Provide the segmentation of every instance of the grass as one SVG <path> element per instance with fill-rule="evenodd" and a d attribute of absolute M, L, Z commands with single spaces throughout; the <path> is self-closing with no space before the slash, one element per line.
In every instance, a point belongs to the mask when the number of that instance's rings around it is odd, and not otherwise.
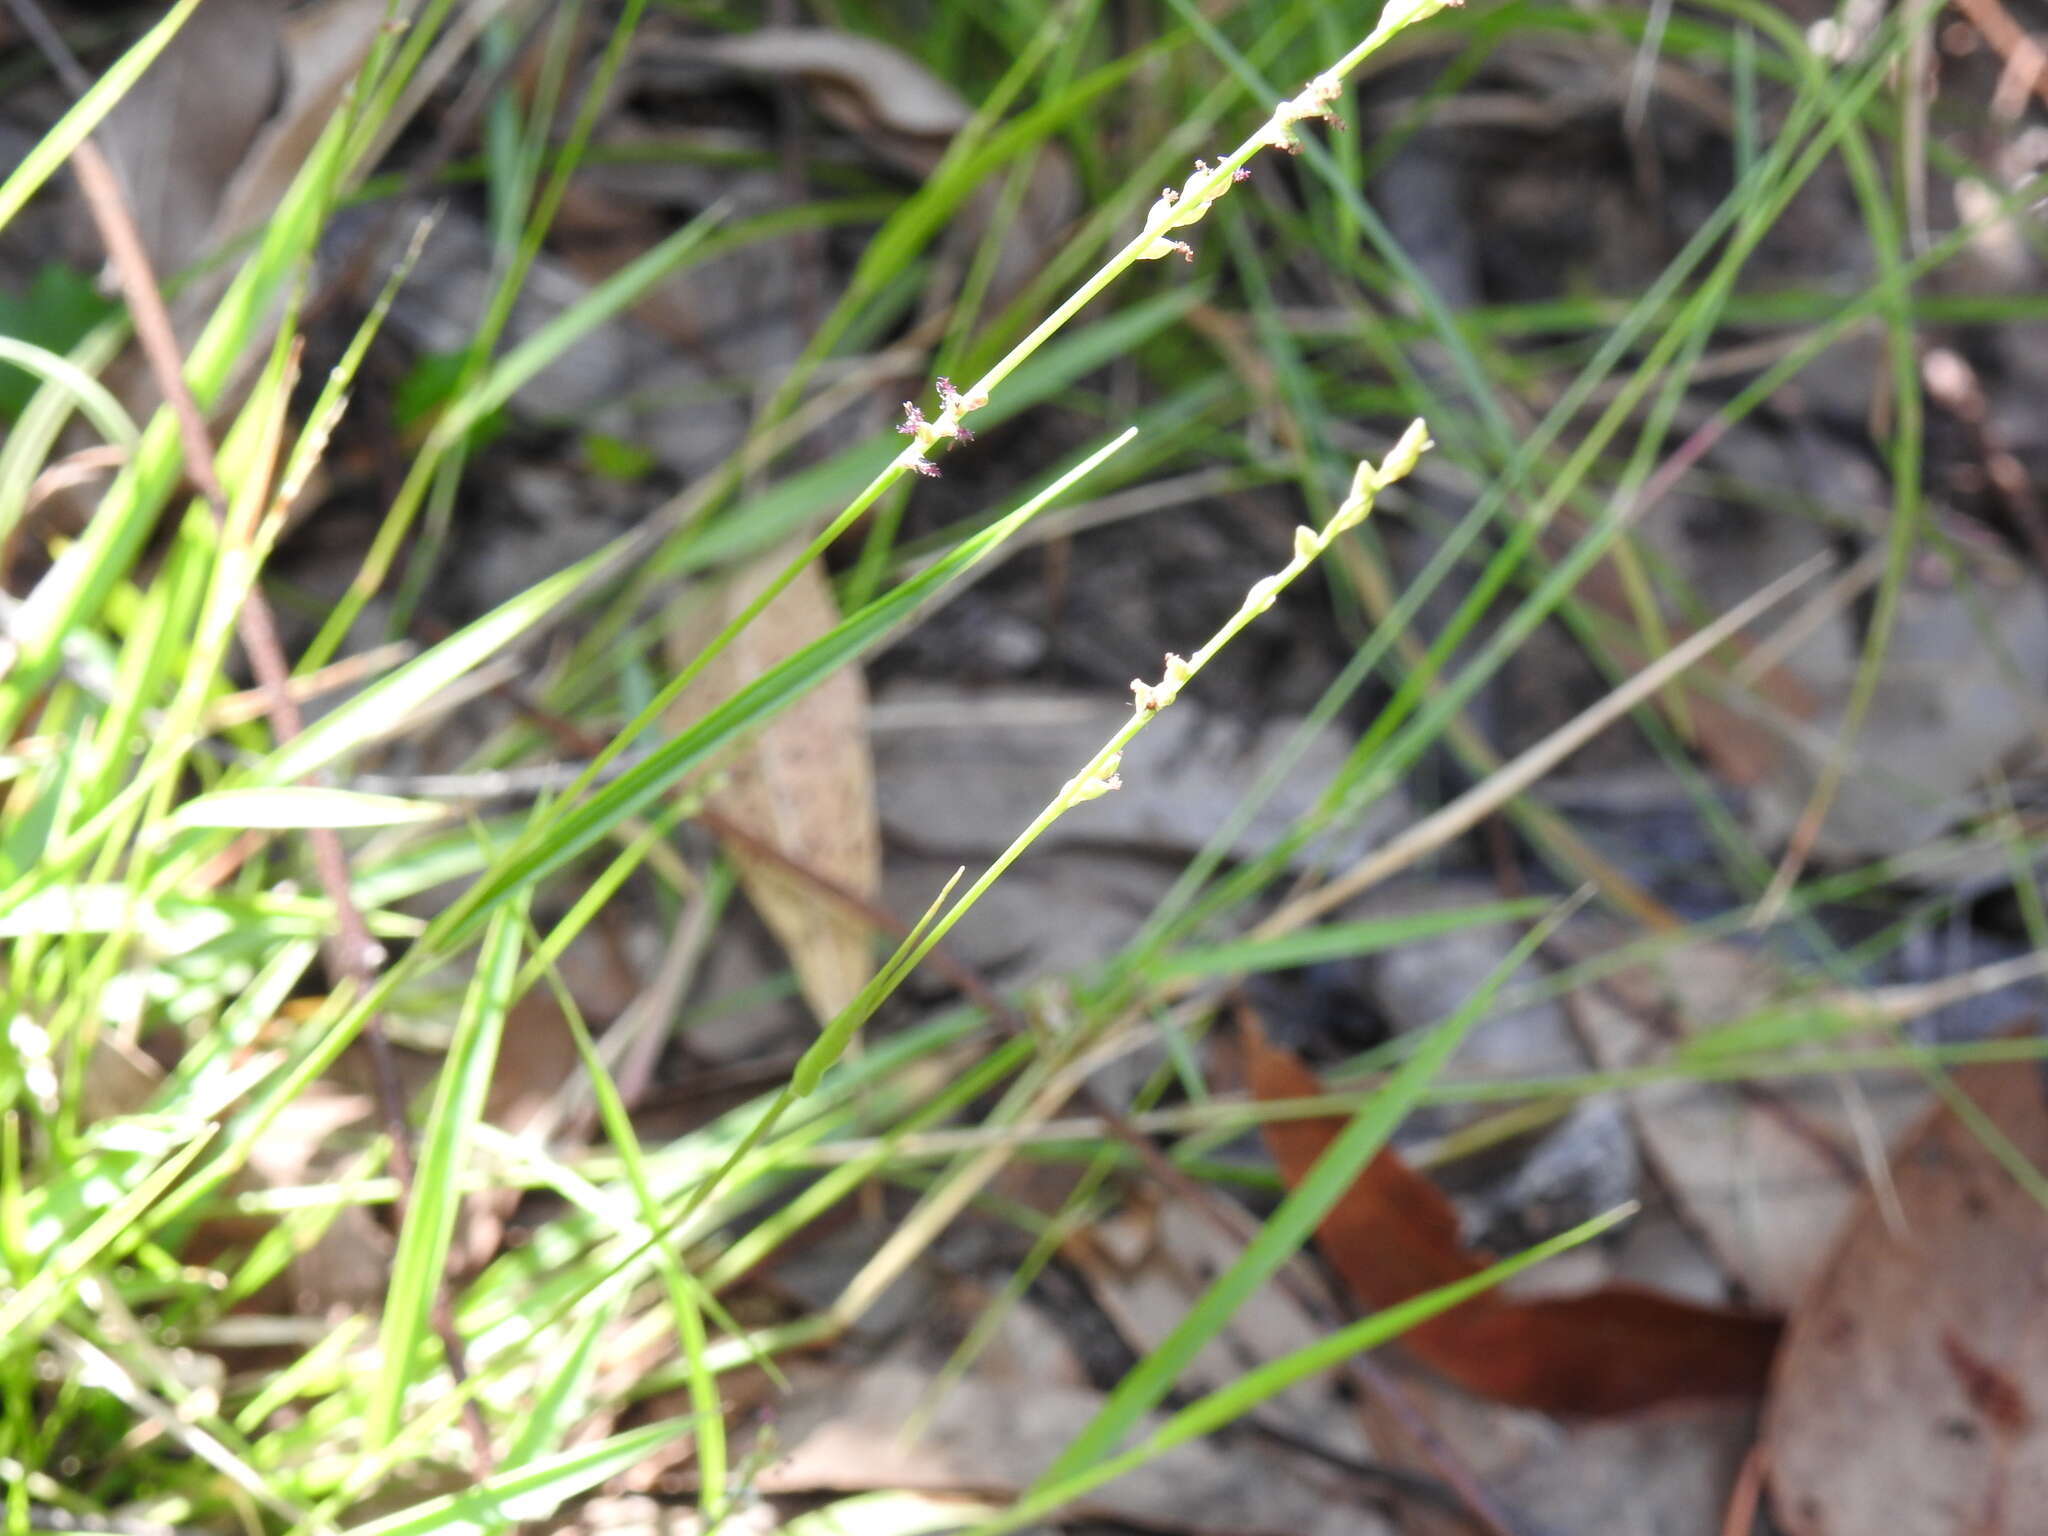
<path fill-rule="evenodd" d="M 1130 1108 L 1169 1159 L 1205 1172 L 1216 1144 L 1288 1109 L 1211 1095 L 1189 1043 L 1246 971 L 1300 965 L 1399 943 L 1432 923 L 1323 923 L 1328 907 L 1446 845 L 1456 817 L 1274 908 L 1314 838 L 1353 822 L 1446 749 L 1477 786 L 1467 808 L 1511 818 L 1563 890 L 1589 889 L 1645 936 L 1556 982 L 1755 927 L 1786 958 L 1785 996 L 1692 1054 L 1630 1074 L 1474 1084 L 1444 1078 L 1457 1041 L 1498 1007 L 1510 970 L 1331 1102 L 1349 1131 L 1162 1347 L 1136 1366 L 1041 1482 L 980 1530 L 1044 1519 L 1088 1487 L 1247 1413 L 1299 1378 L 1391 1336 L 1459 1297 L 1442 1292 L 1270 1363 L 1136 1435 L 1207 1339 L 1313 1232 L 1319 1214 L 1416 1105 L 1448 1097 L 1546 1103 L 1671 1075 L 1697 1082 L 2028 1055 L 2034 1043 L 1842 1048 L 1840 1005 L 1897 930 L 1846 953 L 1813 918 L 1820 905 L 1885 890 L 1908 858 L 1848 872 L 1773 865 L 1693 766 L 1678 663 L 1620 692 L 1632 657 L 1675 655 L 1667 614 L 1713 618 L 1632 539 L 1636 521 L 1721 434 L 1853 330 L 1884 338 L 1889 409 L 1875 443 L 1891 471 L 1888 542 L 1851 721 L 1879 680 L 1911 559 L 1941 549 L 1920 507 L 1922 420 L 1915 356 L 1926 328 L 2041 318 L 2040 297 L 1925 288 L 1975 232 L 1914 243 L 1904 230 L 1898 58 L 1928 13 L 1909 9 L 1833 60 L 1762 3 L 1718 0 L 1670 21 L 1653 41 L 1633 9 L 1426 1 L 1371 23 L 1307 0 L 1215 16 L 1183 0 L 1112 27 L 1099 5 L 946 8 L 910 45 L 978 106 L 935 170 L 913 189 L 830 183 L 837 195 L 768 216 L 716 207 L 677 228 L 550 323 L 506 344 L 509 315 L 576 175 L 646 5 L 560 6 L 536 36 L 540 73 L 484 107 L 485 153 L 444 173 L 482 182 L 497 253 L 491 297 L 347 594 L 296 658 L 303 684 L 359 645 L 372 599 L 397 594 L 396 638 L 424 585 L 400 559 L 414 530 L 431 557 L 469 470 L 479 431 L 527 382 L 659 281 L 792 230 L 869 224 L 863 256 L 840 298 L 718 471 L 650 514 L 638 531 L 363 679 L 313 721 L 236 715 L 233 647 L 299 487 L 313 475 L 385 314 L 381 305 L 317 391 L 298 361 L 311 258 L 337 216 L 396 194 L 379 151 L 463 7 L 446 2 L 385 37 L 181 360 L 201 411 L 219 411 L 218 497 L 187 484 L 199 455 L 170 406 L 131 423 L 98 381 L 140 307 L 100 322 L 65 354 L 12 342 L 0 357 L 36 382 L 0 456 L 0 541 L 27 538 L 29 492 L 74 413 L 128 454 L 90 518 L 7 613 L 0 675 L 0 890 L 9 1050 L 0 1126 L 0 1466 L 10 1531 L 126 1513 L 210 1530 L 498 1530 L 542 1518 L 622 1471 L 686 1460 L 707 1522 L 740 1508 L 749 1468 L 733 1461 L 721 1384 L 853 1324 L 1023 1154 L 1079 1170 L 1067 1210 L 1047 1219 L 1008 1296 L 1110 1196 L 1134 1158 L 1106 1119 L 1070 1112 L 1102 1054 L 1164 1041 L 1171 1059 Z M 707 900 L 705 878 L 674 852 L 694 773 L 998 560 L 1136 496 L 1169 517 L 1194 487 L 1287 488 L 1306 523 L 1294 561 L 1183 663 L 957 900 L 939 895 L 782 1084 L 694 1130 L 646 1144 L 556 964 L 629 884 L 673 911 Z M 1358 643 L 1300 740 L 1383 698 L 1314 813 L 1261 858 L 1227 852 L 1286 764 L 1246 795 L 1130 947 L 1083 978 L 1059 1030 L 1017 1030 L 1013 1003 L 961 1005 L 851 1046 L 903 979 L 1050 821 L 1113 785 L 1118 753 L 1218 650 L 1312 564 Z M 1650 49 L 1731 84 L 1734 170 L 1726 193 L 1639 295 L 1452 310 L 1359 189 L 1462 78 L 1529 38 Z M 1529 794 L 1471 713 L 1538 627 L 1561 620 L 1693 790 L 1736 905 L 1682 922 Z M 525 680 L 538 706 L 606 744 L 572 781 L 509 814 L 351 786 L 351 764 L 406 720 L 539 636 L 561 637 Z M 434 1088 L 392 1104 L 342 1174 L 266 1190 L 244 1176 L 357 1042 L 452 1015 Z M 573 1019 L 603 1139 L 590 1149 L 511 1141 L 482 1107 L 517 1001 L 537 987 Z M 246 1305 L 345 1212 L 397 1204 L 398 1243 L 380 1309 L 252 1352 Z M 939 293 L 935 243 L 978 187 L 1005 186 L 1012 221 L 1032 156 L 1071 157 L 1087 210 L 1025 291 L 995 304 L 993 262 L 1017 227 L 997 218 L 955 291 Z M 790 449 L 843 365 L 949 303 L 931 374 L 975 381 L 814 464 Z M 912 1197 L 842 1296 L 819 1312 L 762 1327 L 726 1310 L 737 1283 L 863 1189 Z M 787 581 L 854 536 L 838 626 L 691 726 L 664 727 L 672 702 Z M 1007 423 L 1057 408 L 1087 443 L 952 526 L 904 535 L 906 496 L 965 419 L 1000 449 Z M 1744 291 L 1765 237 L 1818 177 L 1839 175 L 1870 249 L 1869 281 L 1843 290 Z M 665 679 L 658 635 L 674 586 L 801 540 L 780 578 L 687 667 Z M 108 67 L 1 183 L 0 235 L 132 85 L 192 9 L 185 0 Z M 1379 134 L 1326 135 L 1325 109 L 1359 121 L 1342 81 L 1358 68 L 1424 50 L 1449 56 L 1449 82 Z M 486 1190 L 543 1194 L 554 1214 L 459 1284 L 445 1277 L 463 1200 Z M 2010 814 L 1971 819 L 1950 847 L 2014 867 L 2036 945 L 2046 939 L 2030 833 Z M 1418 574 L 1397 583 L 1371 524 L 1383 492 L 1397 513 L 1463 506 Z M 1740 389 L 1707 390 L 1702 371 L 1730 338 L 1783 344 Z M 505 727 L 474 752 L 477 771 L 517 768 L 549 752 L 531 720 Z M 1615 560 L 1638 598 L 1626 618 L 1580 597 L 1587 572 Z M 1260 368 L 1191 329 L 1202 306 L 1244 323 Z M 110 1105 L 105 1082 L 146 1036 L 164 1065 Z M 601 1369 L 610 1351 L 662 1340 L 661 1365 L 621 1382 Z M 844 4 L 845 25 L 907 35 L 888 5 Z M 605 29 L 588 77 L 568 67 L 579 17 Z M 1484 906 L 1433 921 L 1537 920 L 1548 905 Z M 1958 165 L 2003 211 L 2036 196 Z M 484 67 L 503 67 L 518 39 L 486 31 Z M 359 918 L 362 954 L 321 951 Z M 1092 383 L 1122 369 L 1141 407 Z"/>

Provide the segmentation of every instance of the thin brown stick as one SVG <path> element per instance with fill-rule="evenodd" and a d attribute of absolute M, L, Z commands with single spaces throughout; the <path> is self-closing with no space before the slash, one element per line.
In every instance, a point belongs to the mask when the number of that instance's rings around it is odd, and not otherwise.
<path fill-rule="evenodd" d="M 1429 1465 L 1459 1501 L 1463 1515 L 1489 1536 L 1524 1536 L 1526 1525 L 1500 1504 L 1389 1371 L 1368 1356 L 1351 1362 L 1346 1371 L 1364 1400 L 1360 1407 L 1378 1411 L 1367 1417 L 1366 1429 L 1376 1443 L 1386 1438 L 1386 1429 L 1409 1441 L 1418 1458 Z"/>
<path fill-rule="evenodd" d="M 1764 1485 L 1769 1469 L 1769 1454 L 1765 1442 L 1759 1441 L 1752 1445 L 1741 1466 L 1722 1521 L 1722 1536 L 1750 1536 L 1755 1529 Z"/>
<path fill-rule="evenodd" d="M 188 476 L 224 539 L 234 536 L 228 501 L 219 476 L 208 425 L 184 377 L 184 361 L 153 267 L 114 168 L 90 137 L 72 151 L 72 167 L 129 308 L 150 372 L 176 420 Z M 337 931 L 329 947 L 330 963 L 362 992 L 373 986 L 385 952 L 370 934 L 352 894 L 347 854 L 333 828 L 314 828 L 306 833 L 318 881 L 335 909 Z M 280 745 L 297 736 L 304 728 L 273 614 L 259 586 L 252 585 L 238 617 L 238 630 Z M 410 1206 L 414 1167 L 402 1085 L 381 1016 L 373 1012 L 363 1026 L 398 1190 L 395 1206 L 401 1222 Z M 57 74 L 76 92 L 82 90 L 84 74 L 32 0 L 9 0 L 10 6 L 45 53 Z M 444 1279 L 437 1284 L 432 1318 L 458 1385 L 467 1375 Z M 488 1476 L 494 1465 L 487 1427 L 473 1398 L 465 1398 L 464 1417 L 473 1445 L 478 1477 Z"/>
<path fill-rule="evenodd" d="M 2032 92 L 2048 105 L 2048 54 L 1997 0 L 1956 0 L 1957 6 L 2005 64 L 2004 75 L 1994 93 L 1994 104 L 2005 116 L 2016 117 L 2024 106 L 2025 95 Z"/>

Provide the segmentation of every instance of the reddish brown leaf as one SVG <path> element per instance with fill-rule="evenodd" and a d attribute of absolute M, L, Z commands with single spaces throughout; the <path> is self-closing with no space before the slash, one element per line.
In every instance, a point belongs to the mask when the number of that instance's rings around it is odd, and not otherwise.
<path fill-rule="evenodd" d="M 2038 1066 L 2015 1063 L 1967 1068 L 1953 1078 L 1989 1127 L 1970 1125 L 1941 1102 L 1893 1150 L 1892 1167 L 1898 1214 L 1889 1222 L 1874 1196 L 1865 1195 L 1789 1322 L 1763 1425 L 1771 1500 L 1778 1522 L 1793 1536 L 1954 1536 L 2019 1536 L 2041 1530 L 2048 1503 L 2048 1432 L 2040 1407 L 2048 1391 L 2048 1209 L 2014 1178 L 1999 1153 L 2048 1166 L 2048 1095 Z"/>
<path fill-rule="evenodd" d="M 1519 1300 L 1488 1293 L 1408 1331 L 1400 1342 L 1418 1360 L 1470 1392 L 1495 1400 L 1556 1413 L 1612 1415 L 1670 1400 L 1761 1392 L 1780 1328 L 1773 1318 L 1698 1305 L 1640 1287 L 1613 1283 L 1580 1296 Z M 1380 1152 L 1319 1228 L 1322 1249 L 1362 1305 L 1380 1310 L 1483 1270 L 1492 1260 L 1460 1245 L 1455 1212 L 1441 1191 L 1388 1148 Z M 1292 1054 L 1273 1046 L 1247 1016 L 1245 1036 L 1251 1086 L 1260 1100 L 1302 1099 L 1323 1092 L 1315 1077 Z M 1289 1187 L 1297 1185 L 1344 1126 L 1341 1118 L 1269 1122 L 1265 1139 Z"/>

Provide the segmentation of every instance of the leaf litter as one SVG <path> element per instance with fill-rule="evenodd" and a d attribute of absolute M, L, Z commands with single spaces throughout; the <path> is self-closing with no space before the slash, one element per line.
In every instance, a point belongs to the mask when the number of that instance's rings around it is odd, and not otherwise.
<path fill-rule="evenodd" d="M 1792 1532 L 1952 1530 L 1912 1501 L 1921 1492 L 1999 1531 L 2040 1505 L 2026 1290 L 2006 1281 L 2041 1270 L 2030 1210 L 1969 1130 L 1933 1111 L 1892 1154 L 1896 1210 L 1862 1187 L 1869 1158 L 1916 1099 L 1873 1092 L 1864 1126 L 1827 1093 L 1760 1095 L 1693 1085 L 1633 1094 L 1633 1112 L 1649 1164 L 1748 1298 L 1793 1312 L 1765 1426 L 1777 1513 Z M 950 853 L 999 844 L 1073 760 L 1058 726 L 1032 717 L 1040 697 L 978 689 L 939 664 L 924 698 L 892 689 L 880 709 L 924 708 L 925 727 L 878 726 L 883 794 L 858 781 L 864 750 L 808 752 L 843 727 L 857 736 L 867 705 L 846 701 L 813 741 L 768 743 L 713 796 L 782 776 L 779 791 L 734 798 L 735 822 L 869 897 L 877 890 L 876 818 L 891 840 L 897 911 Z M 1822 850 L 1837 855 L 1905 850 L 1956 822 L 1997 773 L 2029 766 L 2043 651 L 2040 577 L 1965 539 L 1961 575 L 1916 568 L 1907 621 Z M 655 444 L 662 471 L 688 479 L 715 463 L 745 428 L 726 383 L 791 359 L 795 284 L 827 289 L 838 274 L 739 260 L 716 283 L 680 281 L 594 343 L 512 402 L 530 423 L 586 422 Z M 1476 1304 L 1412 1343 L 1448 1375 L 1559 1411 L 1753 1387 L 1771 1325 L 1745 1315 L 1620 1289 Z M 1061 828 L 1075 843 L 1013 879 L 1023 901 L 990 919 L 977 963 L 1011 961 L 1018 979 L 1081 969 L 1114 950 L 1165 887 L 1160 872 L 1206 840 L 1282 734 L 1259 726 L 1241 754 L 1184 712 L 1185 733 L 1149 735 L 1162 759 L 1124 791 Z M 169 265 L 263 216 L 381 3 L 279 9 L 208 0 L 200 15 L 235 25 L 235 62 L 276 57 L 277 67 L 228 71 L 254 94 L 185 91 L 109 134 L 153 155 L 179 144 L 163 193 L 161 259 Z M 1594 1425 L 1462 1397 L 1419 1371 L 1410 1388 L 1516 1508 L 1576 1533 L 1710 1530 L 1750 1408 L 1671 1405 Z M 1015 1492 L 1100 1399 L 1066 1369 L 969 1381 L 937 1446 L 905 1450 L 871 1434 L 930 1388 L 935 1373 L 911 1355 L 810 1375 L 799 1414 L 786 1416 L 794 1490 L 912 1487 Z M 899 175 L 926 176 L 969 115 L 965 100 L 899 48 L 823 29 L 772 30 L 641 53 L 642 83 L 713 69 L 794 84 L 826 122 Z M 1703 692 L 1692 698 L 1705 756 L 1769 839 L 1797 812 L 1845 706 L 1858 614 L 1847 599 L 1774 664 L 1801 689 L 1790 732 Z M 1714 946 L 1581 992 L 1577 1027 L 1600 1066 L 1631 1067 L 1734 1015 L 1771 974 L 1752 953 Z M 1096 1517 L 1189 1530 L 1319 1529 L 1328 1515 L 1256 1446 L 1218 1442 L 1089 1508 Z M 1030 675 L 1121 675 L 1120 628 L 1150 632 L 1186 595 L 1131 597 L 1131 571 L 1166 542 L 1150 527 L 1081 559 L 1078 627 L 1033 621 Z M 1872 362 L 1845 346 L 1830 380 L 1816 369 L 1794 438 L 1859 525 L 1846 535 L 1796 523 L 1805 544 L 1879 536 L 1883 486 L 1853 473 Z M 465 548 L 463 604 L 485 605 L 559 563 L 607 506 L 545 464 L 506 477 L 525 518 L 504 560 Z M 1400 1262 L 1357 1285 L 1364 1306 L 1477 1265 L 1440 1190 L 1389 1152 L 1364 1181 L 1403 1243 L 1367 1246 Z M 1134 1349 L 1156 1337 L 1218 1254 L 1193 1213 L 1170 1203 L 1149 1219 L 1157 1241 L 1128 1272 L 1089 1275 Z M 1524 284 L 1539 297 L 1570 259 L 1500 235 L 1506 223 L 1538 233 L 1560 217 L 1527 200 L 1570 183 L 1546 172 L 1516 179 L 1467 155 L 1455 174 L 1520 196 L 1467 187 L 1466 251 L 1536 250 L 1525 271 L 1444 286 L 1478 300 Z M 862 978 L 872 935 L 834 906 L 769 894 L 773 878 L 738 855 L 744 883 L 786 946 L 816 1013 Z M 477 307 L 461 276 L 489 265 L 488 239 L 460 210 L 450 215 L 398 323 L 424 348 L 463 334 L 436 321 Z M 1488 110 L 1542 106 L 1545 135 L 1568 135 L 1623 74 L 1603 53 L 1600 90 L 1584 91 L 1585 58 L 1510 61 Z M 1057 149 L 1035 163 L 1004 272 L 1035 269 L 1076 206 L 1071 166 Z M 282 1128 L 264 1176 L 286 1186 L 333 1176 L 317 1143 L 362 1129 L 361 1105 L 338 1094 Z M 615 205 L 583 214 L 644 231 L 668 216 L 685 173 L 719 196 L 731 183 L 674 167 L 639 180 L 613 166 L 585 179 Z M 1261 1297 L 1229 1359 L 1198 1362 L 1206 1383 L 1327 1324 L 1289 1300 Z M 559 1020 L 542 1019 L 515 1053 L 499 1099 L 522 1124 L 563 1067 Z M 514 335 L 531 334 L 608 267 L 582 250 L 544 257 Z M 2037 1110 L 2006 1073 L 1960 1078 L 1985 1117 L 2038 1164 Z M 1350 737 L 1330 730 L 1231 852 L 1248 856 L 1321 786 L 1310 769 L 1340 761 Z M 1647 246 L 1615 228 L 1629 205 L 1604 185 L 1574 239 L 1605 281 Z M 1739 528 L 1677 552 L 1698 587 L 1747 583 L 1738 554 L 1777 558 Z M 832 620 L 824 571 L 806 571 L 783 642 L 799 643 Z M 663 122 L 622 101 L 609 123 L 618 144 L 669 142 Z M 1732 440 L 1716 466 L 1736 482 L 1792 481 Z M 1643 1371 L 1588 1367 L 1584 1354 L 1616 1339 L 1653 1350 Z M 2031 452 L 2038 427 L 2004 389 L 1993 402 L 2008 440 Z M 375 1270 L 377 1226 L 352 1206 L 335 1228 Z M 295 1274 L 315 1311 L 364 1282 L 313 1278 Z M 1345 1409 L 1319 1386 L 1287 1408 L 1301 1424 Z M 1983 593 L 2016 655 L 2001 660 L 1981 645 Z M 954 234 L 964 251 L 996 209 L 984 194 Z M 1036 611 L 1031 581 L 1018 579 L 994 614 Z M 1411 814 L 1399 799 L 1357 835 L 1369 841 Z M 971 751 L 956 754 L 929 722 L 952 713 Z M 688 411 L 642 407 L 662 388 L 695 395 Z M 745 315 L 719 312 L 745 275 L 757 276 Z M 1191 565 L 1218 565 L 1219 550 L 1183 533 Z M 1703 130 L 1657 123 L 1667 151 Z M 1808 214 L 1785 237 L 1830 242 Z M 1350 1414 L 1323 1429 L 1356 1452 Z M 1099 1229 L 1108 1244 L 1138 1217 L 1127 1211 Z M 776 177 L 758 177 L 759 207 L 776 206 Z M 644 498 L 612 497 L 611 515 L 637 515 Z M 1054 697 L 1079 717 L 1095 694 Z M 1266 1062 L 1293 1094 L 1315 1088 Z M 1883 770 L 1911 764 L 1904 792 Z M 1577 1507 L 1556 1484 L 1581 1477 Z M 741 587 L 710 594 L 732 612 Z M 2005 372 L 2039 367 L 2022 349 Z"/>
<path fill-rule="evenodd" d="M 1861 1198 L 1789 1319 L 1761 1432 L 1772 1509 L 1788 1536 L 1839 1536 L 1879 1530 L 1898 1536 L 2014 1536 L 2037 1529 L 2048 1502 L 2048 1427 L 2041 1410 L 2048 1368 L 2048 1193 L 2039 1170 L 2048 1166 L 2048 1089 L 2038 1066 L 2017 1062 L 1959 1070 L 1893 1152 L 1894 1213 L 1869 1194 Z"/>
<path fill-rule="evenodd" d="M 1620 1415 L 1670 1401 L 1760 1394 L 1780 1332 L 1776 1320 L 1761 1314 L 1705 1306 L 1618 1282 L 1583 1295 L 1521 1299 L 1490 1293 L 1418 1325 L 1402 1338 L 1400 1349 L 1480 1397 L 1565 1415 Z M 1481 1272 L 1492 1260 L 1463 1246 L 1453 1205 L 1434 1184 L 1385 1147 L 1319 1227 L 1319 1246 L 1363 1308 L 1379 1310 Z M 1263 1102 L 1316 1097 L 1322 1085 L 1294 1056 L 1271 1045 L 1253 1021 L 1244 1040 L 1252 1092 Z M 1343 1127 L 1339 1119 L 1267 1121 L 1263 1135 L 1290 1187 L 1301 1180 Z"/>

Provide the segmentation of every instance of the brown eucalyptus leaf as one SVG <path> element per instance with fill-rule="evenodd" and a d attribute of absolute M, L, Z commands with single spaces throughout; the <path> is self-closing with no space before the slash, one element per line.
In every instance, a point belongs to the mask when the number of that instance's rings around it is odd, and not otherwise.
<path fill-rule="evenodd" d="M 806 1001 L 822 1023 L 840 1011 L 872 975 L 873 927 L 846 901 L 827 893 L 819 879 L 863 902 L 873 902 L 881 886 L 880 842 L 867 723 L 867 690 L 858 668 L 846 665 L 715 762 L 701 782 L 722 843 L 738 871 L 743 891 L 789 955 Z M 833 627 L 840 617 L 826 574 L 813 562 L 751 622 L 677 702 L 670 719 L 679 728 L 690 724 Z M 788 561 L 780 552 L 735 572 L 690 620 L 669 635 L 669 660 L 680 668 L 762 592 Z"/>
<path fill-rule="evenodd" d="M 1643 1286 L 1616 1282 L 1577 1295 L 1519 1299 L 1488 1291 L 1411 1329 L 1399 1339 L 1404 1352 L 1479 1397 L 1560 1414 L 1618 1415 L 1666 1402 L 1744 1397 L 1761 1391 L 1779 1329 L 1775 1318 L 1690 1302 Z M 1378 1311 L 1480 1273 L 1491 1259 L 1462 1245 L 1455 1209 L 1439 1187 L 1384 1147 L 1318 1227 L 1319 1244 L 1362 1307 Z M 1244 1045 L 1254 1093 L 1262 1102 L 1313 1097 L 1323 1092 L 1315 1076 L 1290 1053 L 1270 1044 L 1247 1013 Z M 1289 1187 L 1297 1186 L 1344 1128 L 1341 1117 L 1267 1122 L 1264 1137 Z"/>
<path fill-rule="evenodd" d="M 1766 1408 L 1763 1436 L 1774 1513 L 1788 1536 L 2020 1536 L 2041 1530 L 2048 1490 L 2048 1206 L 2009 1171 L 2007 1156 L 2033 1170 L 2048 1166 L 2048 1088 L 2037 1064 L 2011 1063 L 1965 1068 L 1951 1082 L 1984 1123 L 1972 1125 L 1947 1102 L 1935 1105 L 1895 1150 L 1892 1161 L 1898 1212 L 1891 1218 L 1866 1194 L 1791 1319 Z"/>

